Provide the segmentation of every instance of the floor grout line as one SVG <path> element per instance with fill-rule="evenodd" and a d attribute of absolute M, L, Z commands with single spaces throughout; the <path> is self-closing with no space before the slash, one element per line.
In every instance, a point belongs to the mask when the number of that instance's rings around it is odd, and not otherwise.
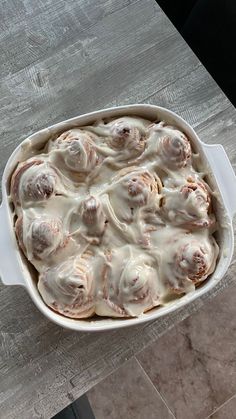
<path fill-rule="evenodd" d="M 177 419 L 176 418 L 174 414 L 168 405 L 165 399 L 157 389 L 153 383 L 151 379 L 135 355 L 135 359 L 142 371 L 148 381 L 152 386 L 157 394 L 161 399 L 162 400 L 166 407 L 173 417 L 173 419 Z"/>
<path fill-rule="evenodd" d="M 216 413 L 229 402 L 234 398 L 236 398 L 236 394 L 235 394 L 228 399 L 221 405 L 217 408 L 209 415 L 204 419 L 210 419 L 212 415 L 214 415 Z"/>

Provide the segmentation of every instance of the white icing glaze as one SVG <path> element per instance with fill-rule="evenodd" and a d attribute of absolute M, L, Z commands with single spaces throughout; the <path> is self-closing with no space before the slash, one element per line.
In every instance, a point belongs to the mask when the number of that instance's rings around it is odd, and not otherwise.
<path fill-rule="evenodd" d="M 211 190 L 202 179 L 203 175 L 195 167 L 199 159 L 192 158 L 190 143 L 185 134 L 163 122 L 155 124 L 141 118 L 124 117 L 115 120 L 100 121 L 91 126 L 72 129 L 55 138 L 50 138 L 42 153 L 26 149 L 29 158 L 19 164 L 12 177 L 11 194 L 17 218 L 15 229 L 20 246 L 28 259 L 35 267 L 39 273 L 38 289 L 43 299 L 48 306 L 66 316 L 76 318 L 90 317 L 95 313 L 102 316 L 121 317 L 137 316 L 154 307 L 165 303 L 167 297 L 194 291 L 196 285 L 204 280 L 214 271 L 218 252 L 218 247 L 212 234 L 216 226 L 211 201 Z"/>
<path fill-rule="evenodd" d="M 76 172 L 84 172 L 89 173 L 98 163 L 98 156 L 96 152 L 95 144 L 92 140 L 97 138 L 88 132 L 83 131 L 79 129 L 72 129 L 60 135 L 55 141 L 51 141 L 49 144 L 48 150 L 50 154 L 50 161 L 57 163 L 58 159 L 60 159 L 64 161 L 66 168 Z"/>
<path fill-rule="evenodd" d="M 103 275 L 103 282 L 97 297 L 96 313 L 102 315 L 108 311 L 112 317 L 118 317 L 137 316 L 151 308 L 159 304 L 160 287 L 157 275 L 156 262 L 150 255 L 143 253 L 141 255 L 139 250 L 133 246 L 128 245 L 118 249 L 112 250 L 107 256 L 106 266 Z"/>
<path fill-rule="evenodd" d="M 70 317 L 81 318 L 90 316 L 94 313 L 95 299 L 94 301 L 95 289 L 94 274 L 92 256 L 88 251 L 80 257 L 70 258 L 66 261 L 40 274 L 39 278 L 38 287 L 39 291 L 43 297 L 46 304 L 60 313 Z"/>
<path fill-rule="evenodd" d="M 218 247 L 213 237 L 209 237 L 209 232 L 205 231 L 204 232 L 192 234 L 179 234 L 176 238 L 172 238 L 170 243 L 169 252 L 162 254 L 160 269 L 163 283 L 167 285 L 167 289 L 169 289 L 176 293 L 190 292 L 195 290 L 195 285 L 203 281 L 214 271 L 218 252 Z"/>
<path fill-rule="evenodd" d="M 209 213 L 211 201 L 209 190 L 207 189 L 207 185 L 201 181 L 195 182 L 191 179 L 179 187 L 171 188 L 163 188 L 163 193 L 164 197 L 163 202 L 163 216 L 167 218 L 173 224 L 187 226 L 192 228 L 197 227 L 207 227 L 213 224 L 215 220 L 214 215 Z"/>
<path fill-rule="evenodd" d="M 186 135 L 179 130 L 174 127 L 169 126 L 162 122 L 158 124 L 153 124 L 149 129 L 149 140 L 148 142 L 149 146 L 146 151 L 149 154 L 154 152 L 159 158 L 159 162 L 160 166 L 172 170 L 180 169 L 190 164 L 191 158 L 191 147 Z"/>

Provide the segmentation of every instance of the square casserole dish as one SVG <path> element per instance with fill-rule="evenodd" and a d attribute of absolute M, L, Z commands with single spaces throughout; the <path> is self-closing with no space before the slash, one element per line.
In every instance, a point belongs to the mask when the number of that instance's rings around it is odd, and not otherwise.
<path fill-rule="evenodd" d="M 233 216 L 236 211 L 236 177 L 225 151 L 221 145 L 209 145 L 202 142 L 189 124 L 176 114 L 164 108 L 158 106 L 145 104 L 130 105 L 106 109 L 75 117 L 41 130 L 24 140 L 14 151 L 7 162 L 2 179 L 2 203 L 0 209 L 0 274 L 2 282 L 6 285 L 21 285 L 25 287 L 38 309 L 49 319 L 63 327 L 78 331 L 101 331 L 120 328 L 135 325 L 160 318 L 182 307 L 205 294 L 219 283 L 224 276 L 230 264 L 234 248 L 234 238 L 232 222 Z M 25 150 L 32 144 L 40 149 L 49 138 L 74 127 L 89 125 L 100 119 L 125 116 L 131 115 L 142 117 L 152 121 L 163 120 L 172 125 L 179 127 L 190 139 L 193 150 L 201 155 L 201 160 L 207 175 L 206 179 L 216 196 L 214 206 L 220 227 L 216 237 L 220 250 L 215 271 L 203 284 L 194 291 L 164 306 L 155 308 L 136 318 L 124 319 L 100 318 L 96 317 L 91 319 L 79 320 L 64 317 L 51 310 L 43 301 L 37 289 L 37 279 L 34 271 L 23 255 L 19 248 L 14 231 L 13 211 L 9 202 L 9 187 L 11 176 L 18 162 L 25 159 Z"/>

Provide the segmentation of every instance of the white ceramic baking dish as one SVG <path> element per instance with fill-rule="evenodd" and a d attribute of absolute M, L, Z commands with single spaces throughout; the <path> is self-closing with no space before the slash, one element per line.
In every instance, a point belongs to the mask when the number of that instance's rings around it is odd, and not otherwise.
<path fill-rule="evenodd" d="M 182 307 L 206 293 L 216 285 L 224 276 L 231 261 L 234 245 L 234 240 L 232 222 L 233 216 L 236 211 L 236 177 L 225 151 L 221 145 L 212 145 L 204 144 L 198 137 L 193 128 L 180 117 L 168 110 L 157 106 L 144 104 L 137 104 L 101 110 L 67 120 L 35 133 L 22 142 L 11 155 L 4 170 L 2 181 L 2 203 L 0 209 L 0 274 L 2 281 L 5 285 L 21 285 L 26 288 L 36 306 L 47 318 L 64 327 L 79 331 L 99 331 L 130 326 L 157 319 Z M 157 307 L 137 318 L 127 319 L 113 319 L 99 318 L 84 320 L 76 320 L 64 317 L 54 312 L 46 306 L 38 293 L 34 271 L 28 264 L 18 247 L 13 227 L 13 220 L 12 209 L 9 204 L 8 196 L 9 192 L 9 181 L 16 164 L 25 157 L 25 150 L 32 143 L 40 148 L 50 136 L 76 126 L 88 125 L 101 118 L 118 117 L 124 115 L 136 115 L 153 121 L 164 120 L 171 124 L 176 125 L 188 135 L 196 152 L 201 154 L 204 166 L 209 174 L 208 181 L 218 197 L 215 204 L 218 220 L 220 220 L 221 226 L 218 236 L 220 252 L 215 272 L 211 276 L 204 284 L 195 291 L 163 307 Z"/>

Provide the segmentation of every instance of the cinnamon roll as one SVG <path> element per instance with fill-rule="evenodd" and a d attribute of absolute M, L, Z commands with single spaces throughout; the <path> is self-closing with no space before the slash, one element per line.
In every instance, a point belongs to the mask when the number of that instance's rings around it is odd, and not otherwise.
<path fill-rule="evenodd" d="M 54 150 L 61 156 L 64 161 L 67 168 L 72 171 L 78 172 L 89 173 L 93 169 L 99 164 L 99 156 L 96 150 L 95 144 L 93 140 L 94 139 L 94 135 L 84 130 L 73 129 L 60 135 L 55 141 L 50 143 L 49 151 Z"/>
<path fill-rule="evenodd" d="M 202 282 L 214 271 L 218 254 L 218 246 L 213 238 L 201 237 L 198 240 L 198 236 L 186 235 L 187 236 L 178 238 L 171 248 L 166 251 L 170 253 L 166 257 L 162 267 L 165 280 L 165 282 L 170 290 L 177 294 L 187 293 L 194 290 L 196 285 L 200 284 Z"/>
<path fill-rule="evenodd" d="M 98 300 L 96 307 L 97 314 L 115 317 L 135 317 L 149 310 L 160 303 L 158 288 L 157 270 L 153 267 L 152 260 L 146 255 L 133 255 L 129 248 L 124 248 L 111 254 L 110 262 L 105 273 L 102 299 Z"/>
<path fill-rule="evenodd" d="M 39 276 L 38 289 L 43 299 L 47 305 L 55 311 L 67 317 L 78 319 L 83 318 L 87 318 L 93 315 L 95 311 L 95 289 L 94 274 L 92 264 L 92 255 L 88 252 L 79 257 L 72 258 L 50 269 L 48 269 Z"/>
<path fill-rule="evenodd" d="M 48 199 L 55 193 L 58 181 L 58 177 L 56 172 L 48 163 L 38 160 L 34 160 L 23 163 L 25 162 L 19 164 L 16 170 L 13 174 L 11 182 L 11 194 L 13 201 L 16 205 L 24 205 L 24 203 L 35 202 L 43 201 Z"/>
<path fill-rule="evenodd" d="M 162 209 L 164 216 L 174 225 L 178 225 L 189 228 L 202 228 L 211 226 L 215 221 L 215 217 L 211 210 L 211 199 L 209 191 L 206 184 L 202 181 L 195 181 L 190 179 L 185 184 L 177 188 L 163 190 Z"/>
<path fill-rule="evenodd" d="M 162 187 L 160 179 L 155 173 L 151 173 L 147 170 L 137 170 L 131 167 L 132 168 L 121 170 L 115 179 L 113 184 L 109 191 L 110 202 L 119 219 L 126 221 L 131 221 L 135 213 L 142 207 L 153 206 L 154 208 L 159 205 L 160 193 Z"/>
<path fill-rule="evenodd" d="M 177 170 L 186 166 L 190 163 L 191 157 L 191 146 L 189 141 L 185 134 L 176 128 L 161 123 L 153 128 L 154 134 L 154 139 L 157 135 L 157 153 L 163 165 L 173 170 Z"/>
<path fill-rule="evenodd" d="M 86 230 L 89 235 L 93 235 L 100 236 L 103 234 L 105 227 L 105 222 L 106 220 L 105 215 L 103 211 L 101 203 L 98 198 L 96 198 L 92 196 L 91 196 L 82 202 L 82 220 L 85 226 L 86 226 Z"/>
<path fill-rule="evenodd" d="M 39 217 L 31 221 L 26 219 L 25 221 L 21 218 L 18 219 L 16 225 L 16 233 L 18 237 L 20 245 L 22 249 L 25 253 L 29 260 L 44 260 L 56 252 L 59 247 L 65 245 L 66 238 L 65 240 L 63 233 L 63 228 L 61 220 L 57 217 L 53 218 L 45 217 Z"/>
<path fill-rule="evenodd" d="M 140 129 L 140 126 L 135 125 L 132 119 L 125 118 L 121 118 L 111 122 L 108 126 L 110 127 L 110 132 L 111 136 L 110 143 L 111 147 L 117 150 L 121 150 L 125 149 L 126 151 L 131 150 L 134 155 L 139 154 L 144 150 L 145 146 L 145 140 L 144 129 Z"/>

